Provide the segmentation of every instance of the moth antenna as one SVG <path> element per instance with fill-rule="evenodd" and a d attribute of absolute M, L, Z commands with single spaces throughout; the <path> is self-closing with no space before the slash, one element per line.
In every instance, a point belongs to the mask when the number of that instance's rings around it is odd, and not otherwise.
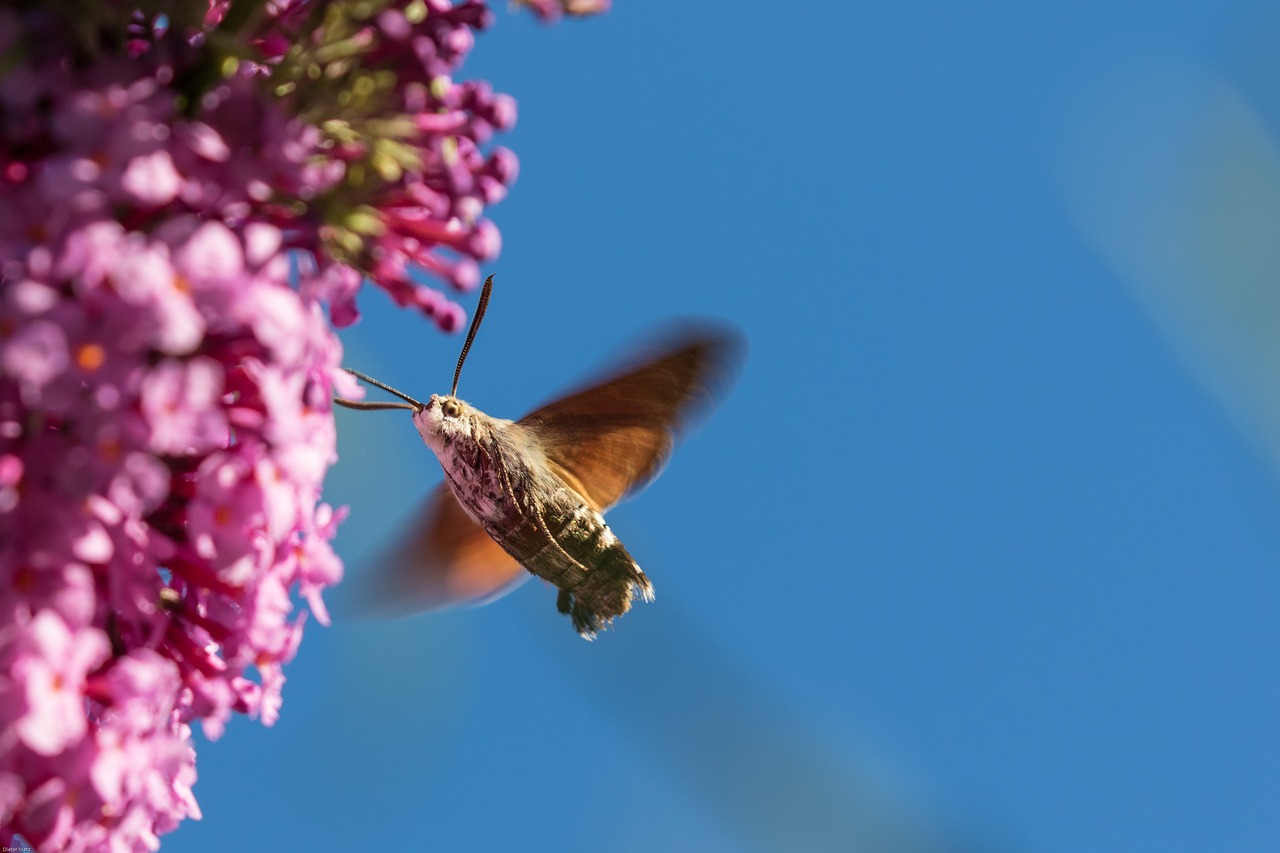
<path fill-rule="evenodd" d="M 400 408 L 419 411 L 425 408 L 424 404 L 404 393 L 359 371 L 349 368 L 342 368 L 349 373 L 361 380 L 384 390 L 408 402 L 406 403 L 375 402 L 353 401 L 342 398 L 334 398 L 335 403 L 351 409 L 366 410 L 372 410 Z"/>
<path fill-rule="evenodd" d="M 487 307 L 491 292 L 493 275 L 491 274 L 486 280 L 465 342 L 456 367 L 450 396 L 455 396 L 462 367 L 466 357 L 474 339 Z"/>
<path fill-rule="evenodd" d="M 412 411 L 419 411 L 418 407 L 405 403 L 352 401 L 342 398 L 334 398 L 333 403 L 347 408 L 359 410 L 406 409 Z"/>

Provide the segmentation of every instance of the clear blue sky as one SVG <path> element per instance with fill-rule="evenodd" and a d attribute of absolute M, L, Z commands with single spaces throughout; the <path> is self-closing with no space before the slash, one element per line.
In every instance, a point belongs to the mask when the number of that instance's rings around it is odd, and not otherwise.
<path fill-rule="evenodd" d="M 505 237 L 493 299 L 459 393 L 491 414 L 515 418 L 596 370 L 645 331 L 678 314 L 720 316 L 745 330 L 751 353 L 735 390 L 651 489 L 611 513 L 611 523 L 653 580 L 657 594 L 590 645 L 576 637 L 537 581 L 491 606 L 381 624 L 309 625 L 275 729 L 236 720 L 220 742 L 200 745 L 197 794 L 206 816 L 165 839 L 165 850 L 718 851 L 823 850 L 1129 851 L 1280 850 L 1280 482 L 1264 428 L 1244 426 L 1250 398 L 1211 357 L 1230 327 L 1196 339 L 1197 312 L 1161 309 L 1160 259 L 1194 241 L 1171 225 L 1206 167 L 1190 140 L 1211 114 L 1198 99 L 1227 92 L 1266 133 L 1280 129 L 1280 19 L 1264 2 L 670 3 L 621 0 L 607 17 L 545 29 L 503 10 L 465 69 L 519 98 L 520 122 L 506 140 L 523 167 L 511 197 L 492 211 Z M 337 543 L 357 584 L 362 560 L 441 475 L 404 413 L 343 413 L 328 499 L 352 507 Z M 361 325 L 344 334 L 348 363 L 418 396 L 446 390 L 460 343 L 366 291 Z M 1125 194 L 1140 174 L 1144 204 Z"/>

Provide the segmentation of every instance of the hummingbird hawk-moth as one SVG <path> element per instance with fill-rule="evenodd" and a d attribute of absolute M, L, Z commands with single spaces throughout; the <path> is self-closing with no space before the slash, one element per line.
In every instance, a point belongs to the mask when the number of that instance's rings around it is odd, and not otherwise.
<path fill-rule="evenodd" d="M 493 276 L 487 278 L 456 367 L 450 393 L 421 402 L 358 371 L 348 369 L 355 377 L 400 397 L 404 402 L 365 402 L 335 398 L 335 403 L 354 409 L 409 409 L 416 429 L 444 469 L 445 481 L 431 496 L 408 536 L 380 561 L 379 600 L 401 611 L 492 600 L 534 573 L 558 587 L 557 609 L 571 618 L 574 628 L 587 640 L 629 609 L 636 594 L 648 602 L 654 597 L 652 583 L 604 520 L 603 514 L 621 499 L 640 490 L 658 475 L 683 427 L 726 385 L 741 348 L 741 337 L 727 330 L 705 327 L 675 335 L 644 357 L 600 381 L 550 403 L 516 421 L 491 417 L 456 397 L 459 375 L 487 307 Z"/>

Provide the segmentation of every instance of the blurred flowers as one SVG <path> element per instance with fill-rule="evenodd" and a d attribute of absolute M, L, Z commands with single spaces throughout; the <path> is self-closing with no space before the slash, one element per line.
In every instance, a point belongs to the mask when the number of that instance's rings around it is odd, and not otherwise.
<path fill-rule="evenodd" d="M 0 6 L 0 661 L 0 841 L 24 839 L 42 849 L 155 850 L 159 835 L 198 813 L 191 725 L 216 739 L 234 710 L 274 722 L 281 706 L 282 667 L 297 651 L 305 616 L 293 613 L 295 593 L 327 624 L 321 593 L 343 573 L 330 544 L 343 513 L 320 501 L 322 478 L 336 456 L 330 398 L 357 392 L 340 369 L 340 345 L 330 327 L 356 320 L 355 294 L 364 279 L 451 331 L 464 314 L 444 293 L 410 278 L 416 266 L 458 291 L 479 280 L 478 263 L 498 254 L 498 231 L 481 214 L 504 196 L 517 171 L 515 155 L 487 143 L 515 121 L 515 103 L 483 82 L 451 79 L 492 14 L 482 0 L 348 0 L 326 3 L 298 0 L 122 4 L 70 2 Z M 586 13 L 607 3 L 529 3 L 541 17 Z"/>

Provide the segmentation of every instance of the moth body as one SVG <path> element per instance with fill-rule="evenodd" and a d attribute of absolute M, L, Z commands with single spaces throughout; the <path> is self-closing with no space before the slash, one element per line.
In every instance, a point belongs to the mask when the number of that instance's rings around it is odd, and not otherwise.
<path fill-rule="evenodd" d="M 443 468 L 447 485 L 438 487 L 423 506 L 419 520 L 383 559 L 376 599 L 385 613 L 493 600 L 533 573 L 558 587 L 557 609 L 570 616 L 575 629 L 589 640 L 614 618 L 628 612 L 636 593 L 648 602 L 654 596 L 651 582 L 605 522 L 603 514 L 617 502 L 643 488 L 660 472 L 683 428 L 727 382 L 741 349 L 741 337 L 727 329 L 707 327 L 685 329 L 610 377 L 546 404 L 517 421 L 491 417 L 456 397 L 459 375 L 488 303 L 493 276 L 486 281 L 454 373 L 450 394 L 432 396 L 424 403 L 354 369 L 349 373 L 398 397 L 402 402 L 367 402 L 336 397 L 334 403 L 356 410 L 410 409 L 414 425 Z"/>
<path fill-rule="evenodd" d="M 652 584 L 609 527 L 601 514 L 552 470 L 532 430 L 513 421 L 491 417 L 453 396 L 434 395 L 413 417 L 416 428 L 443 468 L 449 487 L 466 513 L 518 563 L 559 588 L 558 610 L 569 615 L 577 632 L 591 638 L 612 619 L 628 611 L 636 592 L 646 601 L 653 599 Z"/>

